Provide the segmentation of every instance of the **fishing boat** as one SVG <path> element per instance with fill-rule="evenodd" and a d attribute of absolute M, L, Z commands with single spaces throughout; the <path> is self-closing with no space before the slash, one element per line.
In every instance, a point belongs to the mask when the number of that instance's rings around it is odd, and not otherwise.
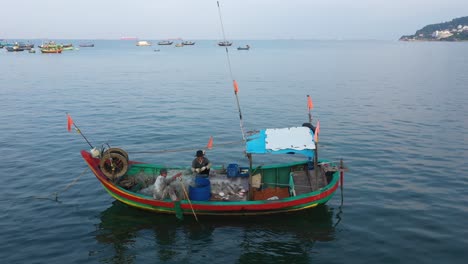
<path fill-rule="evenodd" d="M 133 207 L 158 213 L 173 214 L 180 218 L 186 215 L 192 215 L 198 220 L 198 215 L 215 216 L 246 216 L 279 214 L 304 210 L 323 205 L 332 198 L 343 181 L 345 168 L 342 161 L 338 162 L 318 159 L 318 147 L 320 128 L 319 120 L 313 125 L 311 112 L 313 108 L 312 98 L 307 95 L 308 121 L 301 125 L 281 128 L 254 128 L 249 131 L 244 128 L 239 99 L 239 90 L 237 81 L 233 79 L 231 74 L 240 120 L 243 153 L 246 157 L 242 165 L 228 160 L 222 164 L 200 168 L 205 174 L 191 167 L 171 166 L 161 165 L 172 163 L 168 160 L 161 164 L 144 163 L 130 159 L 127 151 L 122 148 L 112 147 L 106 143 L 99 148 L 92 145 L 76 125 L 70 115 L 67 114 L 67 127 L 69 132 L 74 127 L 90 146 L 91 150 L 82 150 L 81 154 L 84 160 L 102 186 L 114 199 Z M 155 179 L 163 170 L 167 170 L 168 178 L 175 179 L 168 184 L 174 192 L 161 198 L 156 195 L 154 187 Z M 268 164 L 256 164 L 256 155 L 284 155 L 284 162 Z M 210 137 L 205 149 L 196 151 L 196 157 L 203 157 L 205 153 L 213 148 L 213 137 Z M 301 156 L 300 160 L 291 158 Z"/>
<path fill-rule="evenodd" d="M 6 46 L 5 49 L 9 52 L 18 52 L 26 50 L 24 48 L 17 45 L 13 45 L 15 46 Z"/>
<path fill-rule="evenodd" d="M 182 43 L 179 43 L 175 44 L 175 47 L 182 47 L 185 45 Z"/>
<path fill-rule="evenodd" d="M 65 44 L 62 44 L 60 45 L 63 51 L 74 50 L 74 48 L 73 44 L 69 43 Z"/>
<path fill-rule="evenodd" d="M 172 45 L 173 43 L 173 41 L 167 40 L 162 40 L 164 41 L 160 41 L 159 40 L 158 45 Z"/>
<path fill-rule="evenodd" d="M 79 44 L 79 47 L 94 47 L 94 44 L 92 43 L 83 43 Z"/>
<path fill-rule="evenodd" d="M 195 45 L 195 42 L 191 41 L 183 41 L 182 44 L 185 45 Z"/>
<path fill-rule="evenodd" d="M 238 47 L 237 50 L 249 50 L 250 48 L 250 46 L 248 45 L 243 46 L 245 47 Z"/>
<path fill-rule="evenodd" d="M 62 45 L 57 44 L 53 41 L 50 41 L 46 43 L 39 46 L 41 51 L 41 53 L 49 54 L 50 53 L 62 53 L 63 47 L 62 49 Z"/>
<path fill-rule="evenodd" d="M 231 46 L 232 44 L 232 42 L 226 41 L 220 41 L 219 43 L 218 41 L 218 46 Z"/>
<path fill-rule="evenodd" d="M 151 46 L 152 44 L 148 41 L 138 41 L 136 44 L 136 46 Z"/>
<path fill-rule="evenodd" d="M 168 167 L 158 164 L 148 164 L 130 160 L 127 153 L 121 148 L 110 148 L 96 154 L 95 148 L 90 151 L 82 150 L 81 154 L 86 163 L 107 192 L 117 200 L 131 206 L 142 209 L 161 213 L 191 215 L 217 215 L 221 216 L 238 215 L 261 215 L 291 212 L 312 208 L 325 203 L 332 198 L 343 178 L 343 166 L 335 163 L 316 159 L 314 163 L 310 160 L 314 155 L 315 146 L 309 127 L 292 127 L 284 129 L 262 130 L 251 135 L 246 142 L 247 155 L 251 157 L 253 153 L 276 153 L 303 154 L 309 158 L 298 162 L 252 166 L 247 165 L 243 167 L 236 164 L 230 164 L 226 167 L 222 166 L 214 166 L 210 171 L 208 179 L 209 185 L 197 185 L 197 177 L 193 184 L 191 168 L 175 167 Z M 152 195 L 144 192 L 145 183 L 154 181 L 154 176 L 159 174 L 162 168 L 167 168 L 170 175 L 182 175 L 182 181 L 177 181 L 184 194 L 182 198 L 174 200 L 170 198 L 159 200 L 154 199 Z M 291 144 L 304 144 L 308 147 L 291 148 Z M 303 141 L 299 142 L 298 137 Z M 278 148 L 282 143 L 283 147 Z"/>

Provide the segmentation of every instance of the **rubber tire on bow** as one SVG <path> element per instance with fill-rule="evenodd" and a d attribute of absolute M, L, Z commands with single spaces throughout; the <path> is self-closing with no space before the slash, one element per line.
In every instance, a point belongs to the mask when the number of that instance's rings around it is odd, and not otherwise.
<path fill-rule="evenodd" d="M 110 148 L 105 151 L 103 156 L 104 156 L 109 153 L 117 153 L 125 157 L 127 160 L 128 162 L 129 158 L 127 152 L 120 148 L 118 148 L 112 147 L 114 148 Z"/>
<path fill-rule="evenodd" d="M 109 154 L 105 154 L 101 159 L 99 165 L 102 172 L 107 178 L 113 181 L 114 180 L 126 174 L 128 170 L 128 162 L 127 158 L 120 154 L 115 152 L 111 152 L 109 157 Z M 114 164 L 114 169 L 113 171 L 112 164 Z"/>

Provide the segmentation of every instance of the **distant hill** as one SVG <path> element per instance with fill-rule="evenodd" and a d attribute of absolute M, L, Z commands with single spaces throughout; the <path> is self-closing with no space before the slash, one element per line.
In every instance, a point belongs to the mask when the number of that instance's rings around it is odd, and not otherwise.
<path fill-rule="evenodd" d="M 404 41 L 468 41 L 468 16 L 464 17 L 456 18 L 448 22 L 441 23 L 428 25 L 419 30 L 413 35 L 402 36 L 399 40 Z"/>

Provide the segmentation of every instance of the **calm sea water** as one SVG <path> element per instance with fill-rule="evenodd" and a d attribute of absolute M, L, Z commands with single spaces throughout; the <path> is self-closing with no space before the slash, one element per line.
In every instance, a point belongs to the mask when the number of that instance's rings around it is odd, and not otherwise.
<path fill-rule="evenodd" d="M 209 261 L 213 263 L 463 263 L 467 256 L 468 178 L 466 171 L 468 104 L 468 43 L 412 43 L 373 41 L 237 41 L 229 52 L 233 75 L 240 85 L 239 98 L 246 129 L 300 125 L 307 120 L 306 94 L 310 94 L 314 102 L 313 118 L 321 123 L 320 157 L 332 160 L 344 159 L 350 170 L 345 176 L 342 205 L 340 191 L 325 206 L 298 214 L 252 218 L 200 218 L 200 224 L 190 217 L 180 221 L 174 217 L 139 211 L 114 201 L 98 183 L 81 158 L 78 151 L 90 148 L 79 134 L 66 132 L 66 112 L 70 113 L 75 122 L 94 146 L 106 143 L 127 149 L 132 159 L 174 165 L 189 165 L 196 150 L 205 146 L 210 136 L 214 136 L 214 147 L 207 155 L 215 164 L 246 163 L 240 144 L 222 145 L 242 140 L 237 109 L 224 48 L 217 47 L 214 41 L 198 41 L 196 45 L 180 48 L 160 46 L 136 47 L 132 41 L 94 41 L 97 47 L 65 52 L 61 55 L 0 52 L 0 136 L 2 188 L 0 194 L 0 259 L 5 263 L 197 263 Z M 286 157 L 278 156 L 273 158 L 255 157 L 255 162 L 284 161 Z M 250 51 L 237 51 L 234 46 L 247 44 L 252 47 Z M 65 41 L 78 45 L 81 41 Z"/>

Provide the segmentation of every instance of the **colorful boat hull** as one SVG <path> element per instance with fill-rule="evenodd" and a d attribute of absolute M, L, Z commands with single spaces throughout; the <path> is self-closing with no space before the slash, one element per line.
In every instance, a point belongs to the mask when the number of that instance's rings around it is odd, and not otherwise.
<path fill-rule="evenodd" d="M 217 215 L 221 216 L 240 215 L 262 215 L 283 213 L 297 211 L 315 207 L 321 204 L 325 204 L 333 195 L 336 191 L 339 185 L 340 172 L 334 172 L 328 184 L 319 190 L 294 196 L 276 200 L 235 201 L 196 201 L 180 200 L 180 209 L 183 214 L 189 215 L 193 214 L 192 209 L 198 215 Z M 99 168 L 99 159 L 93 158 L 89 152 L 83 150 L 81 153 L 85 161 L 96 177 L 108 193 L 117 200 L 130 206 L 141 209 L 159 213 L 176 214 L 176 203 L 170 200 L 156 200 L 151 197 L 129 191 L 115 184 L 106 177 Z M 137 163 L 130 161 L 130 165 Z"/>

